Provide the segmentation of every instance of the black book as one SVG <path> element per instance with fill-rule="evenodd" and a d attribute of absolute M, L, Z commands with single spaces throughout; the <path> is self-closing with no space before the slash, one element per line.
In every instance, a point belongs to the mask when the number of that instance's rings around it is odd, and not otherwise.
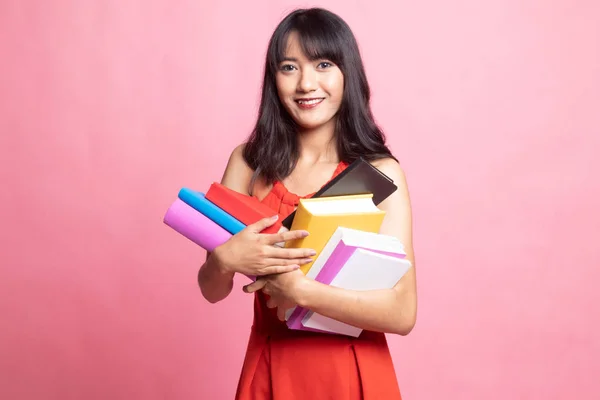
<path fill-rule="evenodd" d="M 398 189 L 390 178 L 362 158 L 358 158 L 343 171 L 325 185 L 317 192 L 312 196 L 313 198 L 322 197 L 338 196 L 373 193 L 373 204 L 378 205 Z M 295 211 L 283 220 L 282 225 L 290 229 L 295 215 Z"/>

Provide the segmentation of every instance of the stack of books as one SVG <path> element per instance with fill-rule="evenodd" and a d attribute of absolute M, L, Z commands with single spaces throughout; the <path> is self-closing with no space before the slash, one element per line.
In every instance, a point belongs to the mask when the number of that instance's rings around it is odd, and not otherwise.
<path fill-rule="evenodd" d="M 163 218 L 164 223 L 208 252 L 212 252 L 215 248 L 224 243 L 247 226 L 265 218 L 272 217 L 275 213 L 255 197 L 242 194 L 216 182 L 209 187 L 207 194 L 185 187 L 180 189 L 177 197 L 168 208 Z M 285 229 L 280 221 L 276 221 L 273 225 L 265 229 L 260 233 L 276 233 L 281 229 Z M 256 277 L 249 276 L 253 281 Z"/>
<path fill-rule="evenodd" d="M 317 251 L 314 261 L 301 267 L 306 276 L 328 285 L 356 291 L 387 289 L 392 288 L 408 270 L 412 264 L 405 257 L 404 245 L 395 237 L 378 233 L 386 213 L 377 208 L 372 201 L 372 194 L 364 194 L 310 199 L 301 199 L 291 229 L 305 229 L 311 234 L 305 238 L 285 243 L 287 247 L 297 247 L 312 248 Z M 292 329 L 337 333 L 356 337 L 361 333 L 361 329 L 301 308 L 297 307 L 287 311 L 286 318 L 288 327 Z"/>
<path fill-rule="evenodd" d="M 282 245 L 288 248 L 311 248 L 317 252 L 312 262 L 304 265 L 300 268 L 307 277 L 328 285 L 356 291 L 385 289 L 392 288 L 410 268 L 402 243 L 395 237 L 378 233 L 386 213 L 376 206 L 391 195 L 397 188 L 390 179 L 363 159 L 358 159 L 309 199 L 301 199 L 296 211 L 287 218 L 266 229 L 261 233 L 276 233 L 282 229 L 309 231 L 308 237 L 286 242 Z M 164 222 L 176 231 L 210 252 L 246 226 L 266 217 L 272 216 L 273 212 L 256 198 L 238 193 L 214 182 L 206 194 L 183 188 L 165 214 Z M 299 307 L 287 311 L 286 324 L 290 329 L 314 331 L 358 337 L 363 330 Z"/>

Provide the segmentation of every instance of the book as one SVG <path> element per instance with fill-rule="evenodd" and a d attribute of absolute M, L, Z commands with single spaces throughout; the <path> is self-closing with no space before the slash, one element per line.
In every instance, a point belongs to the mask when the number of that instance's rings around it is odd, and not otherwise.
<path fill-rule="evenodd" d="M 364 194 L 373 193 L 373 204 L 378 205 L 384 200 L 397 190 L 397 187 L 389 177 L 361 157 L 349 164 L 349 166 L 315 193 L 311 198 Z M 291 230 L 292 223 L 296 212 L 294 211 L 281 222 L 283 226 Z"/>
<path fill-rule="evenodd" d="M 232 235 L 209 218 L 192 207 L 178 197 L 168 208 L 163 218 L 163 222 L 179 233 L 209 252 L 211 252 L 218 246 L 226 242 Z"/>
<path fill-rule="evenodd" d="M 229 188 L 219 183 L 213 182 L 206 193 L 205 197 L 214 204 L 245 225 L 250 225 L 262 219 L 274 216 L 276 213 L 265 204 L 260 202 L 256 197 L 243 194 Z M 282 226 L 282 222 L 278 220 L 271 226 L 265 229 L 260 233 L 270 234 L 279 232 Z"/>
<path fill-rule="evenodd" d="M 333 281 L 334 277 L 338 274 L 355 250 L 360 248 L 393 257 L 402 258 L 406 256 L 403 245 L 399 239 L 393 236 L 342 227 L 338 227 L 326 244 L 320 254 L 315 260 L 312 266 L 305 275 L 309 278 L 328 285 Z M 302 329 L 301 320 L 309 311 L 300 307 L 295 307 L 286 311 L 286 316 L 287 326 L 292 329 Z"/>
<path fill-rule="evenodd" d="M 178 198 L 213 221 L 233 235 L 244 229 L 246 226 L 234 217 L 207 199 L 206 198 L 204 193 L 195 191 L 186 187 L 179 189 Z"/>
<path fill-rule="evenodd" d="M 215 222 L 200 212 L 189 205 L 179 198 L 176 198 L 174 202 L 169 206 L 163 218 L 163 222 L 174 230 L 199 246 L 208 252 L 212 252 L 217 247 L 224 243 L 233 235 L 221 227 Z M 253 281 L 257 280 L 255 276 L 244 275 Z"/>
<path fill-rule="evenodd" d="M 386 213 L 375 206 L 372 200 L 372 194 L 300 199 L 296 215 L 290 230 L 305 230 L 309 232 L 308 237 L 287 241 L 283 247 L 290 248 L 309 248 L 315 250 L 316 254 L 311 262 L 299 267 L 306 275 L 338 227 L 344 227 L 369 232 L 378 233 Z"/>
<path fill-rule="evenodd" d="M 412 265 L 409 260 L 360 248 L 356 248 L 330 283 L 331 286 L 357 291 L 389 289 L 393 288 L 409 269 Z M 309 310 L 304 316 L 301 322 L 303 327 L 308 330 L 315 330 L 356 337 L 360 335 L 362 329 L 322 315 Z"/>

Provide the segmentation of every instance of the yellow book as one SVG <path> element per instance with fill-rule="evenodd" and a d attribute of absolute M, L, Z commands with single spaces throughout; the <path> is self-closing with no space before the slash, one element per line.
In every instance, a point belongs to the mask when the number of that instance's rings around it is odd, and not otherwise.
<path fill-rule="evenodd" d="M 314 250 L 318 253 L 313 257 L 313 262 L 301 266 L 301 270 L 306 274 L 330 238 L 338 227 L 342 227 L 370 232 L 378 233 L 386 213 L 381 210 L 373 203 L 372 194 L 361 194 L 359 195 L 351 195 L 300 199 L 298 207 L 290 230 L 305 230 L 309 232 L 308 236 L 304 238 L 286 242 L 285 247 L 290 248 L 309 248 Z"/>

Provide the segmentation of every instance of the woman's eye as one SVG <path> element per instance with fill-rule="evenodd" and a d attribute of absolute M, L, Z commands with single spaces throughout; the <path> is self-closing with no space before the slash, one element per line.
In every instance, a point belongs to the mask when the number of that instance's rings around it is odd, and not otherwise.
<path fill-rule="evenodd" d="M 287 64 L 282 66 L 281 65 L 281 70 L 284 71 L 292 71 L 294 68 L 294 66 Z"/>
<path fill-rule="evenodd" d="M 319 65 L 320 68 L 328 68 L 332 66 L 332 64 L 328 62 L 321 62 Z"/>

